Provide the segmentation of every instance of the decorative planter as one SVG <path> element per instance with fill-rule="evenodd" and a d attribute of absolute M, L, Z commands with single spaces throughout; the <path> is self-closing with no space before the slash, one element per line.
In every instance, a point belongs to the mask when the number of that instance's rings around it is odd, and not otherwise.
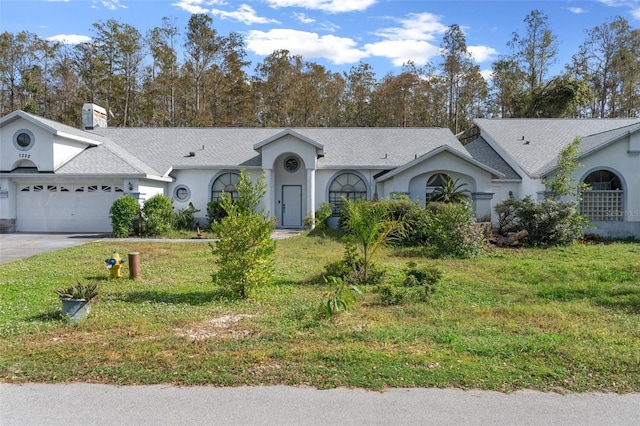
<path fill-rule="evenodd" d="M 69 316 L 73 323 L 77 323 L 89 314 L 91 309 L 91 303 L 85 299 L 65 299 L 61 298 L 63 315 Z"/>

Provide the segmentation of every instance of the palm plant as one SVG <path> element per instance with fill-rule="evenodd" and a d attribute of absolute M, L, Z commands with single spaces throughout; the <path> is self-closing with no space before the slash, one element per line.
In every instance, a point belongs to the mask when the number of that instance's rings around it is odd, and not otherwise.
<path fill-rule="evenodd" d="M 367 282 L 369 269 L 371 265 L 371 259 L 378 249 L 385 245 L 390 236 L 395 232 L 401 232 L 402 223 L 396 221 L 387 219 L 385 207 L 380 203 L 361 201 L 352 201 L 344 199 L 343 209 L 344 209 L 345 222 L 344 226 L 345 230 L 351 237 L 353 242 L 358 248 L 362 257 L 362 270 L 357 272 L 362 273 L 362 282 Z"/>
<path fill-rule="evenodd" d="M 458 203 L 468 201 L 468 197 L 471 192 L 467 189 L 462 188 L 468 184 L 466 183 L 459 183 L 459 179 L 454 180 L 449 177 L 447 177 L 441 186 L 435 190 L 430 196 L 429 201 L 448 203 Z"/>

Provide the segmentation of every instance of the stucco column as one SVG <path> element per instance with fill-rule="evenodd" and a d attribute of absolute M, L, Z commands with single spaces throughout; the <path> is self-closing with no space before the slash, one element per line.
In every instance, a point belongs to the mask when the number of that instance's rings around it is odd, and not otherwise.
<path fill-rule="evenodd" d="M 480 222 L 491 222 L 491 201 L 493 197 L 493 193 L 485 192 L 472 192 L 472 197 L 473 207 L 476 213 L 476 219 Z"/>
<path fill-rule="evenodd" d="M 307 192 L 308 196 L 307 205 L 307 213 L 311 218 L 312 230 L 315 222 L 315 194 L 316 190 L 315 185 L 315 169 L 307 169 Z"/>
<path fill-rule="evenodd" d="M 263 169 L 265 178 L 266 187 L 266 191 L 265 196 L 263 201 L 266 209 L 270 217 L 274 217 L 274 190 L 275 186 L 274 177 L 271 169 Z"/>
<path fill-rule="evenodd" d="M 16 232 L 17 192 L 17 185 L 8 179 L 2 178 L 4 179 L 0 179 L 0 233 L 11 233 Z"/>

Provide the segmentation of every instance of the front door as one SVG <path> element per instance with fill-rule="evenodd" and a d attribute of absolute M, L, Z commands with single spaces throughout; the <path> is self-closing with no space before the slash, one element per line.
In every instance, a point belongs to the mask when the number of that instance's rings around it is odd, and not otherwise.
<path fill-rule="evenodd" d="M 282 210 L 281 214 L 282 220 L 282 227 L 300 228 L 302 225 L 302 185 L 282 185 Z"/>

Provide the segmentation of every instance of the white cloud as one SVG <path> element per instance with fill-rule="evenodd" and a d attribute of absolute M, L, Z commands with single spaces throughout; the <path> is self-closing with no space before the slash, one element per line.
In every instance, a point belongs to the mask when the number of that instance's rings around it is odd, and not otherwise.
<path fill-rule="evenodd" d="M 368 53 L 356 48 L 356 43 L 351 39 L 338 37 L 331 35 L 320 36 L 315 33 L 286 29 L 274 29 L 267 32 L 254 30 L 248 32 L 245 38 L 247 49 L 259 55 L 270 55 L 276 50 L 287 50 L 293 55 L 301 55 L 304 59 L 325 58 L 336 65 L 347 64 L 357 62 L 368 56 Z"/>
<path fill-rule="evenodd" d="M 567 9 L 571 12 L 575 14 L 582 14 L 587 12 L 583 9 L 584 8 L 579 7 L 568 7 Z"/>
<path fill-rule="evenodd" d="M 54 41 L 66 44 L 74 45 L 91 41 L 91 37 L 82 35 L 72 34 L 61 34 L 53 36 L 47 38 L 48 41 Z"/>
<path fill-rule="evenodd" d="M 270 19 L 263 17 L 258 16 L 255 10 L 250 6 L 246 4 L 242 4 L 237 10 L 232 12 L 228 12 L 217 9 L 212 9 L 211 12 L 222 19 L 229 19 L 237 21 L 243 23 L 247 25 L 257 24 L 276 23 L 280 23 L 276 20 Z"/>
<path fill-rule="evenodd" d="M 612 7 L 622 7 L 628 9 L 630 14 L 636 20 L 640 20 L 640 0 L 597 0 L 601 3 L 607 6 Z"/>
<path fill-rule="evenodd" d="M 205 14 L 209 12 L 209 10 L 200 6 L 205 3 L 204 0 L 181 0 L 176 3 L 173 3 L 172 6 L 175 6 L 192 14 Z"/>
<path fill-rule="evenodd" d="M 493 60 L 496 55 L 498 55 L 498 51 L 492 47 L 486 46 L 468 46 L 467 49 L 471 54 L 473 58 L 476 62 L 481 63 L 489 60 Z"/>
<path fill-rule="evenodd" d="M 492 81 L 493 77 L 493 70 L 489 69 L 485 69 L 480 71 L 481 76 L 488 82 Z"/>
<path fill-rule="evenodd" d="M 329 13 L 340 13 L 358 11 L 363 11 L 374 5 L 379 0 L 267 0 L 269 5 L 274 8 L 295 7 L 316 10 L 320 10 Z"/>
<path fill-rule="evenodd" d="M 427 41 L 415 40 L 387 40 L 375 43 L 370 43 L 365 45 L 365 51 L 374 56 L 385 57 L 390 59 L 394 66 L 400 66 L 411 60 L 417 65 L 425 65 L 434 57 L 440 54 L 440 49 Z"/>
<path fill-rule="evenodd" d="M 428 13 L 410 13 L 405 19 L 395 18 L 401 25 L 400 27 L 391 27 L 378 30 L 375 34 L 389 40 L 415 40 L 430 41 L 435 40 L 437 34 L 444 34 L 448 27 L 441 23 L 439 16 Z"/>
<path fill-rule="evenodd" d="M 315 19 L 311 18 L 307 16 L 303 13 L 296 13 L 294 12 L 293 16 L 299 21 L 305 24 L 310 24 L 315 22 Z"/>
<path fill-rule="evenodd" d="M 92 8 L 98 8 L 97 4 L 98 5 L 102 5 L 102 7 L 107 9 L 110 10 L 117 10 L 118 8 L 123 9 L 127 9 L 128 7 L 124 5 L 120 4 L 120 0 L 92 0 Z"/>

